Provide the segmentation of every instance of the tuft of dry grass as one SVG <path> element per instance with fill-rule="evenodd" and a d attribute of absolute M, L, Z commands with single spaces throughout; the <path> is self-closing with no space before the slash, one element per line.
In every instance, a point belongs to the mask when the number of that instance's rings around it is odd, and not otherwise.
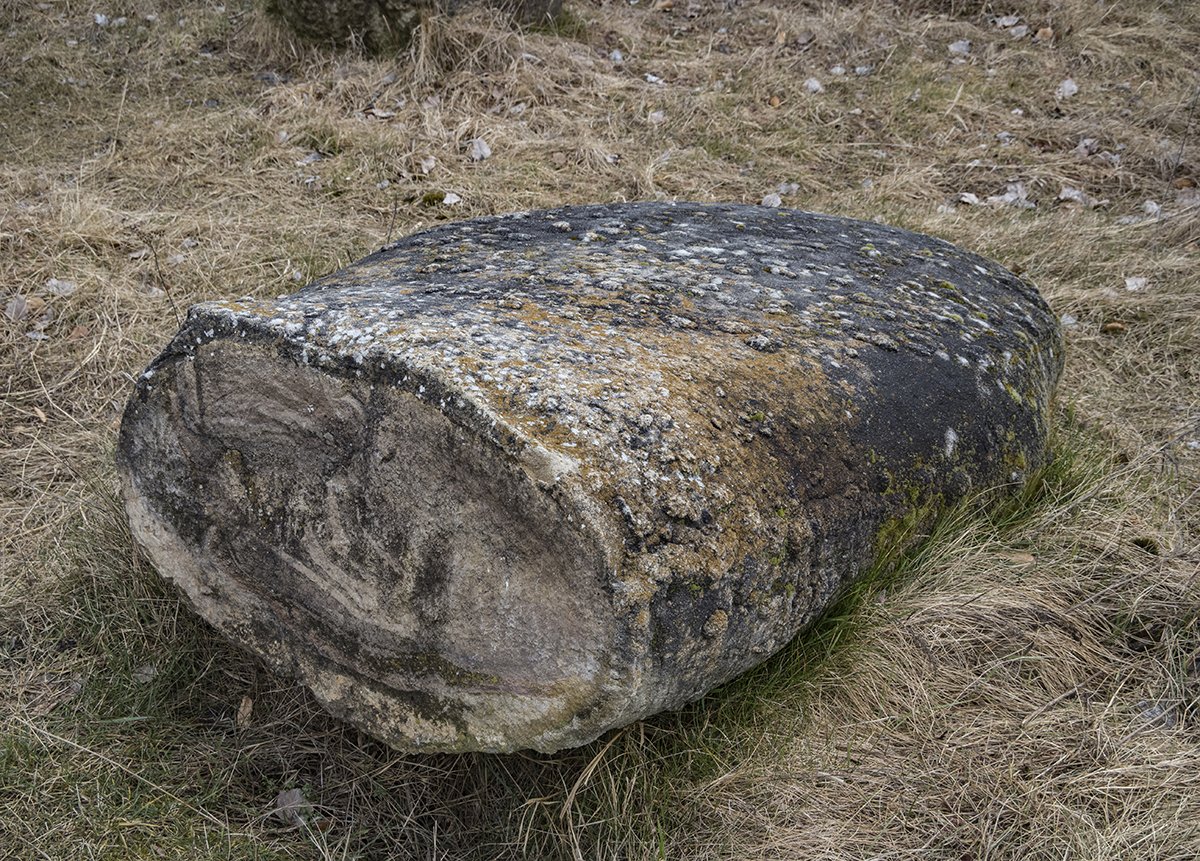
<path fill-rule="evenodd" d="M 406 55 L 372 59 L 296 46 L 247 3 L 130 0 L 113 6 L 51 2 L 0 4 L 0 626 L 0 858 L 702 858 L 1189 859 L 1200 856 L 1200 638 L 1197 541 L 1200 476 L 1200 82 L 1194 70 L 1200 7 L 1143 1 L 1097 6 L 1085 0 L 858 0 L 848 4 L 568 1 L 569 19 L 552 31 L 515 31 L 486 8 L 425 20 Z M 326 716 L 296 684 L 269 675 L 187 612 L 134 549 L 113 492 L 112 443 L 130 378 L 158 351 L 189 304 L 204 298 L 285 293 L 403 233 L 449 219 L 569 203 L 671 198 L 754 203 L 778 190 L 785 205 L 881 220 L 938 235 L 995 258 L 1037 282 L 1067 323 L 1069 359 L 1056 418 L 1055 461 L 1022 497 L 999 507 L 965 506 L 942 519 L 919 550 L 881 563 L 815 627 L 766 664 L 686 709 L 620 730 L 586 748 L 557 755 L 402 757 Z M 971 205 L 1021 182 L 1035 208 Z M 297 788 L 308 804 L 299 818 L 273 815 L 277 794 Z M 1017 14 L 1030 33 L 1015 40 L 993 18 Z M 1057 200 L 1065 185 L 1105 204 L 1090 207 Z M 488 141 L 492 158 L 469 161 L 472 139 Z M 965 38 L 972 50 L 957 61 L 947 45 Z M 1079 93 L 1055 97 L 1067 77 Z"/>

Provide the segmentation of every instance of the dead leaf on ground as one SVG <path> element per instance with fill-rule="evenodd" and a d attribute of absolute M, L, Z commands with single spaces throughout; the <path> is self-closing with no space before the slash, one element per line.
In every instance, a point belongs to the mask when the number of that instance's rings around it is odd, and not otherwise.
<path fill-rule="evenodd" d="M 77 288 L 77 284 L 71 281 L 54 278 L 49 278 L 45 285 L 47 291 L 53 295 L 60 298 L 66 298 L 73 294 Z"/>
<path fill-rule="evenodd" d="M 253 699 L 249 696 L 243 696 L 236 713 L 236 725 L 242 729 L 249 725 L 252 713 L 253 705 Z"/>
<path fill-rule="evenodd" d="M 282 791 L 275 798 L 272 816 L 289 825 L 302 825 L 305 817 L 311 807 L 310 803 L 304 798 L 303 792 L 299 787 Z"/>
<path fill-rule="evenodd" d="M 28 305 L 28 301 L 24 296 L 16 295 L 9 300 L 5 307 L 5 314 L 10 320 L 17 321 L 24 319 L 27 315 L 29 310 Z"/>
<path fill-rule="evenodd" d="M 1062 100 L 1070 98 L 1079 93 L 1079 88 L 1075 81 L 1071 78 L 1067 78 L 1062 81 L 1055 90 L 1055 99 Z"/>
<path fill-rule="evenodd" d="M 492 156 L 492 148 L 481 138 L 474 138 L 469 143 L 469 156 L 471 160 L 476 162 L 486 160 Z"/>
<path fill-rule="evenodd" d="M 1142 719 L 1148 726 L 1168 729 L 1172 729 L 1178 724 L 1178 710 L 1174 704 L 1167 702 L 1154 702 L 1142 699 L 1137 705 Z"/>
<path fill-rule="evenodd" d="M 1070 186 L 1063 185 L 1060 190 L 1058 197 L 1058 201 L 1070 204 L 1076 204 L 1081 207 L 1089 209 L 1107 205 L 1110 202 L 1106 199 L 1100 200 L 1091 197 L 1081 190 Z"/>
<path fill-rule="evenodd" d="M 989 196 L 986 201 L 989 206 L 1013 206 L 1017 208 L 1030 209 L 1035 207 L 1036 203 L 1028 199 L 1028 190 L 1023 182 L 1013 182 L 1007 184 L 1004 194 Z"/>

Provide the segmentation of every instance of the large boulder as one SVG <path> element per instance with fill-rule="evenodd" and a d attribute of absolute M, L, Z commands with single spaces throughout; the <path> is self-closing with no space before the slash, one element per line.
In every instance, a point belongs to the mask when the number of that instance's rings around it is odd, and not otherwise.
<path fill-rule="evenodd" d="M 590 741 L 608 729 L 685 703 L 765 659 L 813 620 L 905 524 L 988 487 L 1015 487 L 1043 461 L 1048 406 L 1061 366 L 1060 332 L 1036 289 L 996 264 L 932 238 L 876 224 L 781 209 L 727 205 L 634 204 L 567 208 L 454 223 L 412 235 L 289 296 L 193 306 L 180 332 L 138 380 L 120 430 L 118 457 L 133 532 L 156 566 L 214 626 L 277 670 L 300 677 L 330 710 L 398 748 L 416 751 L 549 751 Z"/>

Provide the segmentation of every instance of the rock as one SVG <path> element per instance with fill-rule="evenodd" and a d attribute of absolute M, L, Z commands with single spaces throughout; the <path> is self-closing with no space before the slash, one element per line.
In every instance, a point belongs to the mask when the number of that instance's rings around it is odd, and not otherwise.
<path fill-rule="evenodd" d="M 408 237 L 287 297 L 197 304 L 176 336 L 138 380 L 121 425 L 117 457 L 133 532 L 156 566 L 219 631 L 308 685 L 329 710 L 399 748 L 412 751 L 550 751 L 587 742 L 609 729 L 688 702 L 772 655 L 814 618 L 906 528 L 967 495 L 998 485 L 1017 486 L 1043 459 L 1047 412 L 1061 365 L 1060 327 L 1034 288 L 998 265 L 939 240 L 880 225 L 783 209 L 731 205 L 629 204 L 530 212 L 445 225 Z"/>
<path fill-rule="evenodd" d="M 369 51 L 380 53 L 404 47 L 409 41 L 423 14 L 438 12 L 453 12 L 465 5 L 468 0 L 265 0 L 265 8 L 269 14 L 280 20 L 304 40 L 323 43 L 343 43 L 353 37 L 360 38 Z M 518 21 L 529 24 L 552 20 L 561 12 L 562 0 L 485 0 L 489 5 L 509 13 Z"/>
<path fill-rule="evenodd" d="M 513 15 L 517 21 L 527 24 L 542 23 L 555 20 L 562 11 L 563 0 L 489 0 L 489 5 L 506 11 Z M 468 0 L 457 0 L 457 5 L 462 5 Z"/>
<path fill-rule="evenodd" d="M 422 10 L 430 10 L 433 6 L 431 0 L 266 0 L 266 9 L 269 14 L 281 21 L 303 40 L 319 43 L 342 43 L 357 36 L 368 50 L 379 53 L 404 47 L 410 40 L 413 31 L 420 22 Z"/>

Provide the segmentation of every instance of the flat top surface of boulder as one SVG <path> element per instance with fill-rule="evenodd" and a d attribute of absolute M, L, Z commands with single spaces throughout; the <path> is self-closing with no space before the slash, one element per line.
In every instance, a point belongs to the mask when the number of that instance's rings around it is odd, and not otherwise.
<path fill-rule="evenodd" d="M 739 205 L 626 204 L 580 207 L 479 219 L 437 227 L 403 239 L 346 270 L 321 279 L 263 311 L 274 310 L 272 324 L 303 328 L 305 335 L 348 353 L 379 347 L 392 350 L 429 339 L 426 327 L 412 325 L 414 314 L 424 323 L 453 320 L 453 327 L 434 326 L 450 340 L 471 340 L 470 325 L 494 325 L 496 306 L 517 310 L 530 302 L 530 326 L 561 309 L 566 333 L 581 334 L 591 325 L 669 328 L 768 336 L 769 344 L 753 339 L 755 348 L 773 350 L 814 337 L 835 335 L 841 340 L 859 336 L 880 346 L 930 352 L 940 349 L 976 359 L 981 353 L 980 339 L 998 326 L 1019 340 L 1032 323 L 1028 311 L 1045 307 L 1034 289 L 997 264 L 936 239 L 883 225 L 791 210 Z M 506 316 L 519 327 L 520 314 Z"/>

